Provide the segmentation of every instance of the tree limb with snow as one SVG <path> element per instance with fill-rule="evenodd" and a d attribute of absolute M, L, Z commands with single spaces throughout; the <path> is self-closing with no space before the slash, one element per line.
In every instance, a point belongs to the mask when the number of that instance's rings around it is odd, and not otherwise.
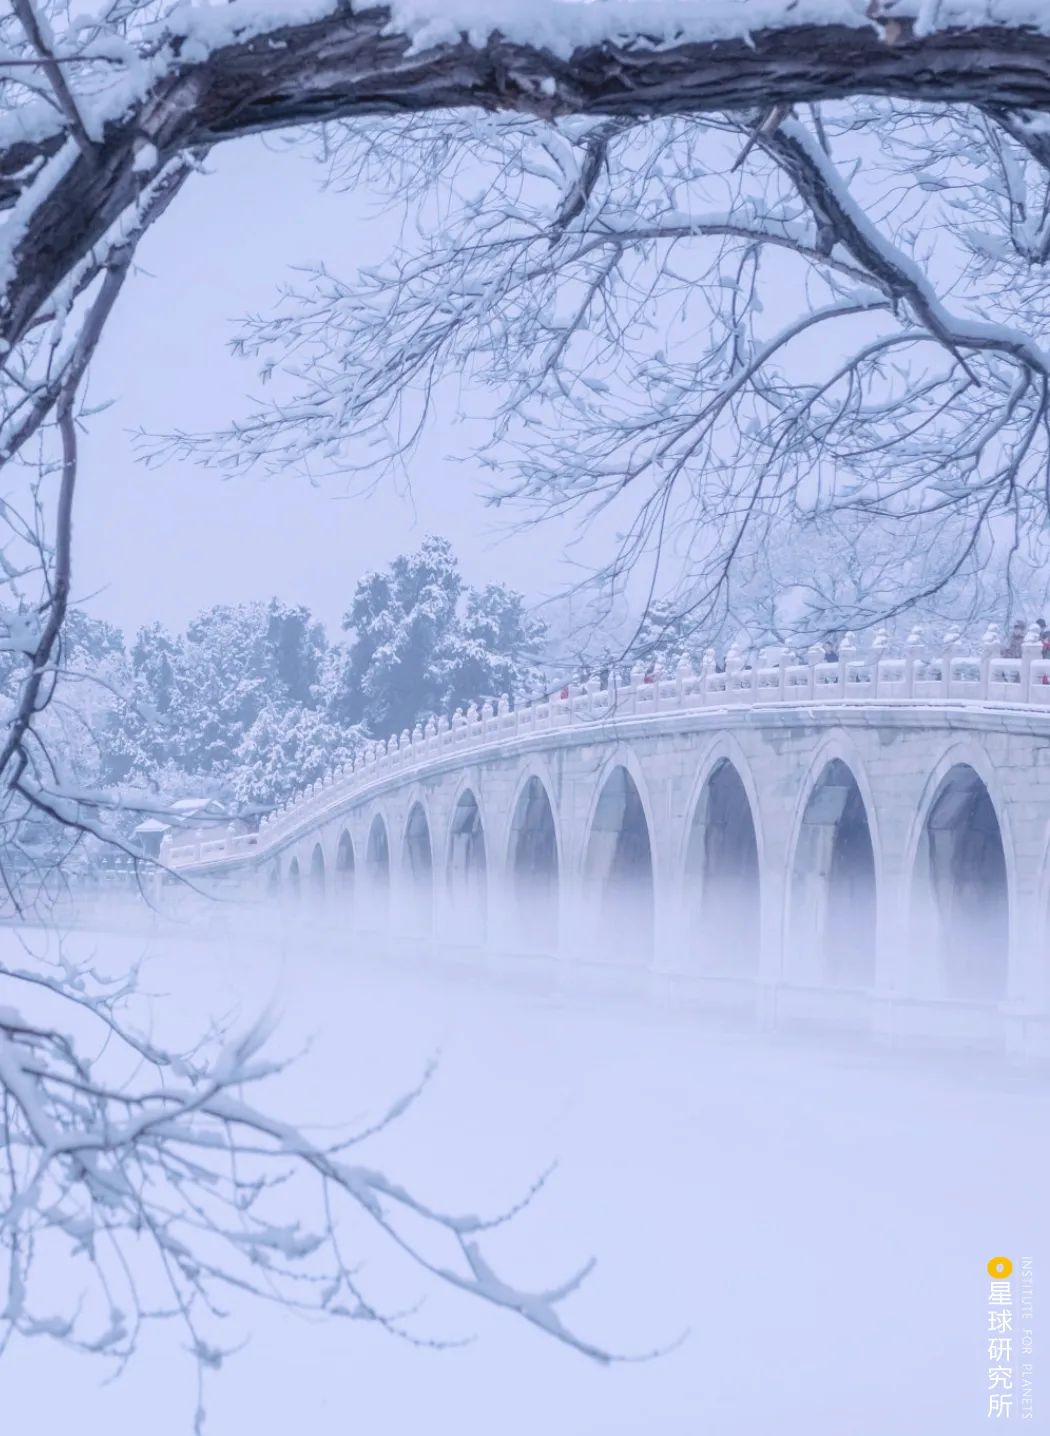
<path fill-rule="evenodd" d="M 513 1210 L 489 1219 L 440 1211 L 356 1156 L 359 1148 L 405 1114 L 427 1085 L 425 1080 L 365 1128 L 322 1143 L 291 1122 L 275 1119 L 249 1101 L 248 1090 L 276 1074 L 283 1064 L 264 1053 L 273 1025 L 263 1020 L 239 1035 L 216 1028 L 191 1051 L 168 1051 L 137 1030 L 127 1011 L 137 991 L 137 973 L 115 980 L 60 954 L 54 962 L 4 968 L 3 996 L 19 995 L 19 1006 L 0 1006 L 0 1353 L 14 1336 L 47 1336 L 122 1369 L 135 1353 L 146 1327 L 160 1321 L 178 1324 L 197 1372 L 196 1431 L 205 1426 L 204 1377 L 231 1353 L 223 1338 L 226 1300 L 236 1292 L 301 1313 L 375 1324 L 423 1346 L 451 1344 L 437 1333 L 420 1331 L 412 1313 L 391 1311 L 369 1290 L 352 1247 L 370 1236 L 425 1278 L 512 1313 L 598 1362 L 610 1361 L 609 1353 L 575 1335 L 562 1319 L 560 1307 L 586 1277 L 589 1267 L 551 1288 L 531 1290 L 500 1277 L 483 1252 L 486 1235 L 533 1199 L 540 1181 Z M 55 1261 L 84 1278 L 57 1307 L 36 1276 L 37 1267 Z M 298 1219 L 288 1222 L 290 1187 Z"/>
<path fill-rule="evenodd" d="M 0 305 L 0 341 L 17 345 L 58 286 L 97 264 L 97 256 L 141 210 L 142 195 L 185 156 L 238 136 L 297 125 L 474 106 L 554 118 L 567 115 L 635 117 L 753 110 L 868 94 L 992 106 L 1023 128 L 1029 114 L 1050 112 L 1050 19 L 1034 0 L 916 0 L 772 0 L 586 4 L 544 0 L 528 6 L 424 3 L 354 8 L 340 0 L 301 0 L 301 4 L 237 0 L 229 6 L 126 4 L 56 33 L 44 58 L 38 41 L 50 6 L 27 1 L 0 34 L 8 52 L 0 67 L 7 91 L 17 90 L 36 61 L 53 83 L 50 97 L 12 105 L 0 133 L 0 204 L 8 209 Z"/>
<path fill-rule="evenodd" d="M 340 0 L 236 0 L 228 5 L 112 0 L 74 19 L 59 0 L 17 0 L 0 19 L 0 461 L 11 490 L 3 499 L 4 648 L 22 665 L 17 699 L 5 722 L 0 774 L 6 792 L 69 823 L 90 821 L 35 740 L 40 711 L 52 698 L 70 582 L 72 517 L 85 372 L 139 243 L 217 144 L 266 131 L 323 128 L 347 182 L 402 146 L 408 191 L 423 204 L 465 154 L 488 171 L 481 195 L 450 186 L 450 218 L 372 273 L 347 278 L 321 271 L 275 316 L 247 326 L 241 346 L 275 370 L 296 354 L 296 406 L 263 410 L 220 436 L 174 436 L 172 444 L 231 467 L 304 461 L 322 451 L 352 469 L 361 439 L 377 439 L 393 463 L 419 438 L 436 384 L 460 368 L 493 386 L 493 440 L 517 456 L 503 495 L 551 513 L 616 514 L 618 539 L 601 578 L 613 585 L 637 563 L 679 562 L 679 601 L 667 614 L 703 623 L 731 604 L 734 575 L 778 556 L 791 525 L 860 557 L 870 523 L 905 525 L 915 569 L 908 592 L 871 604 L 864 563 L 847 589 L 853 622 L 868 623 L 979 568 L 1000 530 L 1037 560 L 1050 497 L 1045 271 L 1050 254 L 1050 15 L 1043 0 L 528 0 L 413 0 L 356 9 Z M 65 967 L 48 983 L 39 971 L 4 970 L 4 989 L 39 991 L 107 1034 L 115 1070 L 89 1062 L 63 1023 L 5 1005 L 0 1022 L 7 1325 L 127 1359 L 145 1319 L 179 1319 L 202 1368 L 222 1358 L 203 1326 L 227 1286 L 299 1306 L 396 1325 L 358 1286 L 330 1206 L 336 1195 L 429 1275 L 508 1310 L 601 1359 L 563 1326 L 558 1307 L 576 1284 L 535 1295 L 500 1280 L 480 1250 L 484 1222 L 443 1215 L 366 1166 L 245 1104 L 240 1089 L 270 1073 L 257 1030 L 209 1055 L 167 1053 L 138 1037 L 91 975 Z M 89 1262 L 99 1281 L 90 1311 L 38 1311 L 28 1281 L 36 1254 L 52 1244 Z M 267 1193 L 290 1169 L 321 1195 L 316 1221 L 291 1231 L 266 1217 Z M 128 1248 L 150 1247 L 165 1297 L 137 1296 Z M 444 1240 L 448 1258 L 414 1245 L 403 1216 Z M 684 316 L 672 340 L 660 338 L 670 309 Z"/>

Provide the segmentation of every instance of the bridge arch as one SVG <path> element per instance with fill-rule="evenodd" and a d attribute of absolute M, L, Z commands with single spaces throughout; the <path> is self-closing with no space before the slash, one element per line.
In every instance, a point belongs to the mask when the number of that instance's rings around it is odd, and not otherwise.
<path fill-rule="evenodd" d="M 648 963 L 653 951 L 655 905 L 654 894 L 653 816 L 642 776 L 630 753 L 618 753 L 609 761 L 597 785 L 595 799 L 586 827 L 583 874 L 585 906 L 596 909 L 593 922 L 587 922 L 602 948 L 602 959 L 631 963 Z"/>
<path fill-rule="evenodd" d="M 357 896 L 356 887 L 356 855 L 353 840 L 348 827 L 343 827 L 339 832 L 331 857 L 330 866 L 332 874 L 329 897 L 333 907 L 333 917 L 343 930 L 355 921 Z"/>
<path fill-rule="evenodd" d="M 559 910 L 562 856 L 563 848 L 549 786 L 532 766 L 526 768 L 518 784 L 512 805 L 508 834 L 506 867 L 512 932 L 516 943 L 535 951 L 552 954 L 557 950 L 559 931 Z"/>
<path fill-rule="evenodd" d="M 792 825 L 785 892 L 785 932 L 789 971 L 835 986 L 868 989 L 875 984 L 877 960 L 877 904 L 880 870 L 880 853 L 875 806 L 866 772 L 858 755 L 839 738 L 819 748 L 801 789 Z"/>
<path fill-rule="evenodd" d="M 312 896 L 319 900 L 324 898 L 326 886 L 326 864 L 322 845 L 320 841 L 314 844 L 311 855 L 309 870 L 309 885 Z"/>
<path fill-rule="evenodd" d="M 417 797 L 410 805 L 405 824 L 402 842 L 402 868 L 406 890 L 405 925 L 410 936 L 421 937 L 430 935 L 433 918 L 433 882 L 434 860 L 431 823 L 422 799 Z"/>
<path fill-rule="evenodd" d="M 1006 996 L 1009 978 L 1011 907 L 1014 866 L 1011 838 L 993 769 L 975 744 L 955 744 L 945 751 L 925 786 L 910 845 L 913 962 L 929 953 L 928 975 L 941 995 L 995 1002 Z"/>
<path fill-rule="evenodd" d="M 286 884 L 290 896 L 294 899 L 298 899 L 301 895 L 301 880 L 299 858 L 293 855 L 287 867 Z"/>
<path fill-rule="evenodd" d="M 749 766 L 735 745 L 722 743 L 706 756 L 686 809 L 684 848 L 682 863 L 684 924 L 680 942 L 690 958 L 695 954 L 704 970 L 752 976 L 759 968 L 762 889 L 762 834 L 757 793 Z"/>
<path fill-rule="evenodd" d="M 365 879 L 366 891 L 364 895 L 369 925 L 375 928 L 381 928 L 386 924 L 389 914 L 390 886 L 390 849 L 387 823 L 382 813 L 376 813 L 370 822 L 365 852 Z"/>
<path fill-rule="evenodd" d="M 472 943 L 483 942 L 486 933 L 488 897 L 488 856 L 486 844 L 486 827 L 473 785 L 466 781 L 461 786 L 452 810 L 446 843 L 446 882 L 457 940 Z"/>
<path fill-rule="evenodd" d="M 343 894 L 351 894 L 356 876 L 356 857 L 354 845 L 349 829 L 344 827 L 341 831 L 337 841 L 334 862 L 335 879 L 337 890 Z"/>

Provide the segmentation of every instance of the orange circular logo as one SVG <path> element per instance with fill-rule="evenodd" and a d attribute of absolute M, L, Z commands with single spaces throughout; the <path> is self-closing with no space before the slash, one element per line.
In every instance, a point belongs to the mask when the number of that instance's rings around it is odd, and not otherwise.
<path fill-rule="evenodd" d="M 1013 1270 L 1012 1262 L 1007 1257 L 997 1256 L 988 1261 L 987 1270 L 992 1279 L 1004 1280 L 1009 1278 Z"/>

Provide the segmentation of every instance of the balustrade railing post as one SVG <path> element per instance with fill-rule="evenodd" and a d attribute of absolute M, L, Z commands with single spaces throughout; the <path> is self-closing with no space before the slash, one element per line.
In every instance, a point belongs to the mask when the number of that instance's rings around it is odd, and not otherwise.
<path fill-rule="evenodd" d="M 735 701 L 739 690 L 736 680 L 743 666 L 743 659 L 735 640 L 727 651 L 725 661 L 725 699 L 727 703 Z"/>
<path fill-rule="evenodd" d="M 905 683 L 905 696 L 910 699 L 914 696 L 914 688 L 917 669 L 923 660 L 923 643 L 921 629 L 917 627 L 911 631 L 906 642 Z"/>
<path fill-rule="evenodd" d="M 807 651 L 808 674 L 807 679 L 807 696 L 812 702 L 817 696 L 817 680 L 816 673 L 817 667 L 823 660 L 823 650 L 820 644 L 813 643 Z"/>
<path fill-rule="evenodd" d="M 1022 645 L 1021 680 L 1021 689 L 1019 697 L 1021 702 L 1032 702 L 1032 664 L 1041 657 L 1042 649 L 1042 642 L 1040 633 L 1037 625 L 1031 624 L 1027 630 Z"/>
<path fill-rule="evenodd" d="M 597 715 L 600 701 L 601 685 L 600 677 L 595 673 L 586 680 L 585 687 L 589 699 L 587 717 L 594 719 Z"/>
<path fill-rule="evenodd" d="M 693 677 L 693 666 L 690 657 L 683 653 L 680 658 L 675 671 L 677 704 L 680 710 L 687 706 L 688 692 L 689 685 Z"/>
<path fill-rule="evenodd" d="M 987 628 L 982 643 L 982 651 L 980 667 L 980 678 L 979 695 L 981 699 L 987 700 L 990 695 L 992 665 L 995 658 L 999 655 L 1000 641 L 998 626 L 992 622 Z"/>
<path fill-rule="evenodd" d="M 709 647 L 703 652 L 701 666 L 700 696 L 701 706 L 708 706 L 710 702 L 710 695 L 711 679 L 716 670 L 716 661 L 714 649 Z"/>
<path fill-rule="evenodd" d="M 880 694 L 882 664 L 884 659 L 889 640 L 887 630 L 884 628 L 877 631 L 874 637 L 872 645 L 872 687 L 873 697 L 878 698 Z"/>
<path fill-rule="evenodd" d="M 839 647 L 838 680 L 838 697 L 844 701 L 848 696 L 849 667 L 856 657 L 857 647 L 853 632 L 848 630 L 844 635 Z"/>
<path fill-rule="evenodd" d="M 663 678 L 663 671 L 659 665 L 654 665 L 651 670 L 649 687 L 651 691 L 650 699 L 651 709 L 654 713 L 660 708 L 660 691 Z"/>
<path fill-rule="evenodd" d="M 942 649 L 942 692 L 944 697 L 947 701 L 951 697 L 953 660 L 959 647 L 959 633 L 957 629 L 950 628 L 944 638 Z"/>

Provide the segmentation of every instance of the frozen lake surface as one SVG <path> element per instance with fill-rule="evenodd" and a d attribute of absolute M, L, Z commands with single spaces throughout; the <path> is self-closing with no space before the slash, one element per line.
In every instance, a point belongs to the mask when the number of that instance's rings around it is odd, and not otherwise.
<path fill-rule="evenodd" d="M 560 1167 L 540 1198 L 489 1244 L 505 1273 L 527 1285 L 555 1284 L 593 1254 L 599 1265 L 564 1314 L 579 1334 L 628 1355 L 688 1337 L 665 1357 L 601 1367 L 508 1316 L 389 1269 L 382 1250 L 366 1250 L 362 1284 L 376 1300 L 428 1298 L 407 1324 L 418 1337 L 470 1343 L 447 1351 L 415 1347 L 360 1323 L 312 1322 L 276 1309 L 235 1308 L 226 1336 L 249 1342 L 208 1384 L 209 1430 L 220 1436 L 440 1433 L 452 1436 L 692 1436 L 960 1436 L 987 1430 L 986 1260 L 999 1253 L 1035 1261 L 1036 1431 L 1050 1407 L 1050 1223 L 1047 1198 L 1050 1085 L 982 1058 L 915 1056 L 722 1031 L 692 1014 L 610 996 L 554 996 L 524 982 L 348 953 L 316 939 L 269 941 L 80 933 L 72 945 L 97 949 L 109 970 L 149 950 L 145 981 L 156 993 L 157 1034 L 174 1041 L 200 1029 L 207 1014 L 239 1007 L 247 1020 L 275 995 L 283 1016 L 275 1044 L 284 1053 L 311 1046 L 254 1101 L 304 1124 L 362 1120 L 377 1113 L 439 1053 L 439 1069 L 420 1103 L 360 1155 L 442 1207 L 497 1212 L 555 1158 Z M 183 1436 L 191 1429 L 195 1378 L 178 1329 L 159 1326 L 120 1382 L 102 1386 L 103 1363 L 62 1351 L 43 1338 L 15 1344 L 0 1365 L 4 1410 L 13 1430 Z"/>

